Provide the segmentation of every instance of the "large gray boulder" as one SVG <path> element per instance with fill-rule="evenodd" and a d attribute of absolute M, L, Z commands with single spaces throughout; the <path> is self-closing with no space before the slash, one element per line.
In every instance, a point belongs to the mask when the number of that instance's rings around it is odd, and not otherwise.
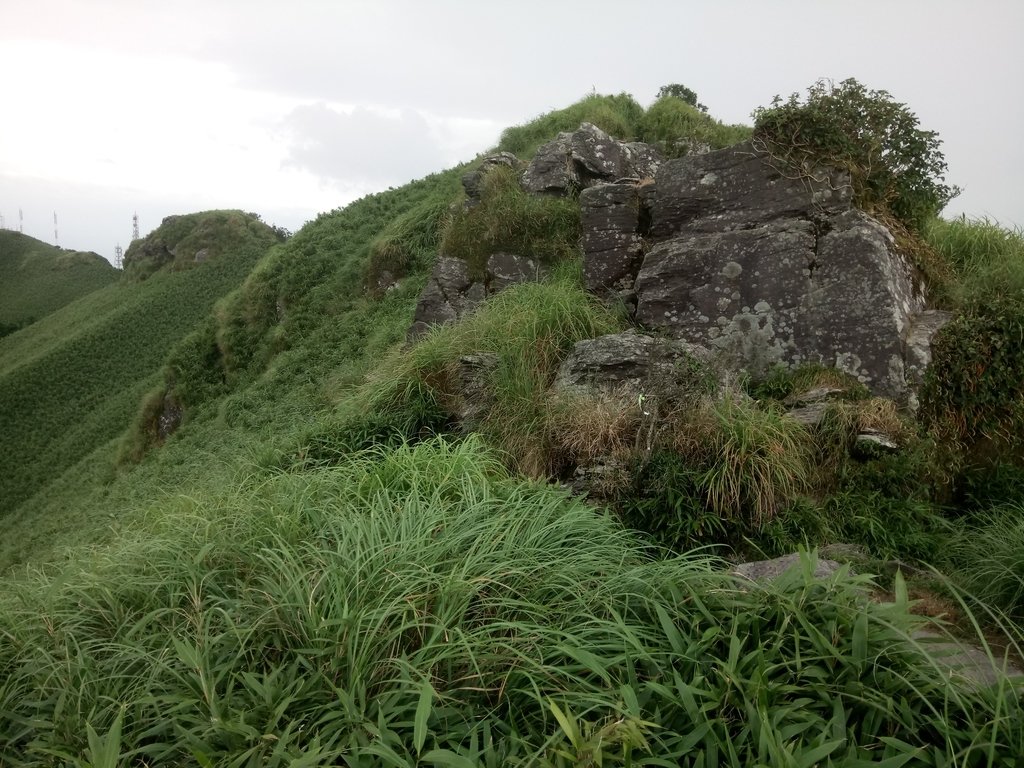
<path fill-rule="evenodd" d="M 657 150 L 647 144 L 620 142 L 591 123 L 582 123 L 577 131 L 560 133 L 556 139 L 540 147 L 522 176 L 522 186 L 527 192 L 565 195 L 597 183 L 625 178 L 641 179 L 653 176 L 660 164 L 661 158 Z"/>
<path fill-rule="evenodd" d="M 846 371 L 878 394 L 910 401 L 914 382 L 908 381 L 907 338 L 925 307 L 923 285 L 911 264 L 899 251 L 890 232 L 875 219 L 853 208 L 847 175 L 822 169 L 796 179 L 786 175 L 747 143 L 723 150 L 664 163 L 658 171 L 650 231 L 655 244 L 646 254 L 635 282 L 638 322 L 650 328 L 665 329 L 677 337 L 716 349 L 734 366 L 756 375 L 777 364 L 820 363 Z"/>

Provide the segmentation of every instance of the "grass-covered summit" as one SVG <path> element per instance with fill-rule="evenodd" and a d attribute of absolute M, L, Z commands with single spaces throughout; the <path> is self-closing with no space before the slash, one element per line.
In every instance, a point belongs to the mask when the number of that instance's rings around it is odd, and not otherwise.
<path fill-rule="evenodd" d="M 630 327 L 629 313 L 584 291 L 580 275 L 576 197 L 528 198 L 504 170 L 482 185 L 480 204 L 467 208 L 460 180 L 470 163 L 325 212 L 286 241 L 219 211 L 230 237 L 156 233 L 173 258 L 143 279 L 105 289 L 0 343 L 0 415 L 13 425 L 0 534 L 0 764 L 29 765 L 444 766 L 568 765 L 1014 765 L 1024 751 L 1024 701 L 1016 682 L 980 685 L 950 668 L 921 630 L 972 638 L 997 666 L 1021 655 L 1024 470 L 1012 436 L 1021 424 L 1018 392 L 998 383 L 1024 379 L 1012 310 L 1024 297 L 1004 279 L 1024 265 L 1021 235 L 976 222 L 932 220 L 909 238 L 945 264 L 942 302 L 957 317 L 944 335 L 918 418 L 829 369 L 778 370 L 759 380 L 704 381 L 672 402 L 553 394 L 550 383 L 575 342 Z M 670 94 L 648 108 L 621 96 L 592 97 L 504 133 L 500 147 L 524 160 L 555 135 L 589 121 L 618 138 L 654 141 L 678 154 L 746 139 L 750 129 L 724 125 Z M 546 279 L 505 289 L 457 322 L 407 342 L 414 307 L 440 253 L 480 260 L 487 245 L 528 249 L 545 267 Z M 855 564 L 824 580 L 812 578 L 813 555 L 780 582 L 756 585 L 729 576 L 727 560 L 841 543 Z M 807 428 L 785 413 L 790 396 L 822 385 L 837 392 L 818 428 Z M 604 456 L 601 493 L 572 498 L 573 469 Z M 95 357 L 133 383 L 114 399 L 107 382 L 73 378 Z M 856 447 L 856 435 L 875 428 L 895 436 L 896 450 Z M 480 370 L 476 400 L 467 402 L 465 373 Z M 197 262 L 196 253 L 217 243 L 241 245 Z M 1001 350 L 995 371 L 977 365 L 987 349 Z M 129 344 L 160 337 L 155 354 Z M 181 417 L 173 431 L 161 427 L 172 410 Z M 65 411 L 64 397 L 88 392 Z"/>
<path fill-rule="evenodd" d="M 120 273 L 98 254 L 61 249 L 12 230 L 0 229 L 0 338 L 39 319 L 76 299 L 117 280 Z"/>

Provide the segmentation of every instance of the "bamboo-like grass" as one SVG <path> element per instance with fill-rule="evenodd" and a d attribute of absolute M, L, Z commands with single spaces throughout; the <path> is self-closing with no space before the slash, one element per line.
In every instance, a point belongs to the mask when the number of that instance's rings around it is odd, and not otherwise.
<path fill-rule="evenodd" d="M 251 479 L 216 496 L 181 501 L 136 534 L 57 569 L 5 580 L 0 600 L 0 761 L 7 765 L 438 765 L 1011 765 L 1024 751 L 1024 716 L 1019 691 L 1005 681 L 987 688 L 954 676 L 913 636 L 927 621 L 910 615 L 898 584 L 894 604 L 867 600 L 870 578 L 843 572 L 823 581 L 811 578 L 812 557 L 773 584 L 739 583 L 714 559 L 698 553 L 652 560 L 645 545 L 610 518 L 548 486 L 513 480 L 476 438 L 453 444 L 437 441 L 359 454 L 341 466 Z"/>

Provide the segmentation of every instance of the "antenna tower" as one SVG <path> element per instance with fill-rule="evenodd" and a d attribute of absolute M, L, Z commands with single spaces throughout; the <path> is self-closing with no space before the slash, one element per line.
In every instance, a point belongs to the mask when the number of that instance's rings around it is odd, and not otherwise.
<path fill-rule="evenodd" d="M 138 215 L 136 211 L 133 216 L 133 230 L 132 239 L 133 241 L 139 239 L 140 236 L 139 231 L 139 224 Z"/>
<path fill-rule="evenodd" d="M 22 209 L 19 208 L 19 230 L 18 228 L 19 233 L 23 233 L 23 213 Z"/>
<path fill-rule="evenodd" d="M 59 248 L 58 226 L 57 215 L 55 211 L 54 214 L 54 245 Z"/>
<path fill-rule="evenodd" d="M 0 229 L 5 229 L 5 219 L 2 213 L 0 213 Z"/>
<path fill-rule="evenodd" d="M 117 244 L 114 251 L 115 259 L 114 264 L 115 268 L 120 269 L 122 268 L 123 258 L 123 250 L 119 243 Z"/>

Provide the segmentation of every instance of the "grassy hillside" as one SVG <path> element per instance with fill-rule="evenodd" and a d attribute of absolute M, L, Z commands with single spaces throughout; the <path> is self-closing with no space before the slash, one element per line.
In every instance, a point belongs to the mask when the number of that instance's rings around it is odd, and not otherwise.
<path fill-rule="evenodd" d="M 0 337 L 43 317 L 76 299 L 117 280 L 120 274 L 104 259 L 96 254 L 65 250 L 52 246 L 20 233 L 0 228 Z"/>
<path fill-rule="evenodd" d="M 214 301 L 241 282 L 261 255 L 277 240 L 269 228 L 257 222 L 247 238 L 232 232 L 232 250 L 186 272 L 161 272 L 143 284 L 120 282 L 94 292 L 52 314 L 46 320 L 0 341 L 0 382 L 0 456 L 6 469 L 0 481 L 0 516 L 5 515 L 99 445 L 120 434 L 133 417 L 143 393 L 151 386 L 170 348 L 211 311 Z M 191 215 L 195 223 L 205 222 L 208 215 Z"/>
<path fill-rule="evenodd" d="M 982 222 L 930 220 L 913 242 L 945 265 L 942 301 L 958 315 L 944 335 L 918 420 L 828 370 L 804 369 L 721 387 L 699 376 L 685 397 L 650 416 L 637 402 L 552 397 L 548 384 L 574 341 L 627 327 L 628 320 L 581 289 L 575 199 L 529 198 L 501 171 L 488 178 L 479 207 L 463 211 L 460 166 L 322 215 L 272 249 L 258 237 L 235 268 L 225 254 L 195 267 L 196 242 L 177 250 L 166 230 L 153 239 L 133 282 L 98 292 L 0 343 L 0 403 L 18 395 L 27 413 L 13 415 L 20 448 L 5 455 L 21 492 L 0 523 L 0 764 L 23 765 L 578 765 L 1012 765 L 1024 751 L 1024 698 L 1009 682 L 979 687 L 950 672 L 922 631 L 970 637 L 996 665 L 1022 656 L 1024 609 L 1021 513 L 1024 355 L 1018 341 L 1024 283 L 1024 238 Z M 624 95 L 593 97 L 505 132 L 501 146 L 526 158 L 547 138 L 589 120 L 618 136 L 659 141 L 671 153 L 745 138 L 750 129 L 722 125 L 676 98 L 646 108 Z M 508 288 L 461 322 L 404 344 L 417 297 L 439 251 L 471 259 L 511 241 L 550 266 L 548 281 Z M 161 355 L 121 374 L 132 379 L 131 418 L 111 419 L 99 374 L 121 364 L 109 350 L 126 339 L 114 331 L 166 316 L 153 308 L 189 301 L 219 265 L 233 289 L 166 338 Z M 781 552 L 839 542 L 861 546 L 857 577 L 847 569 L 824 581 L 810 578 L 813 555 L 781 582 L 757 586 L 734 581 L 718 557 Z M 784 416 L 780 401 L 797 388 L 824 381 L 845 389 L 817 431 Z M 459 424 L 458 361 L 478 352 L 494 356 L 485 405 L 470 424 Z M 560 485 L 576 465 L 601 454 L 615 457 L 599 498 L 572 499 Z M 862 427 L 881 427 L 897 436 L 900 451 L 857 454 L 852 441 Z M 85 368 L 77 413 L 59 399 L 74 388 L 46 377 Z M 157 430 L 160 408 L 169 401 L 185 413 L 180 428 L 166 439 Z M 957 365 L 987 351 L 1001 351 L 994 366 Z M 898 561 L 915 580 L 892 575 Z M 37 422 L 50 437 L 34 442 Z"/>

